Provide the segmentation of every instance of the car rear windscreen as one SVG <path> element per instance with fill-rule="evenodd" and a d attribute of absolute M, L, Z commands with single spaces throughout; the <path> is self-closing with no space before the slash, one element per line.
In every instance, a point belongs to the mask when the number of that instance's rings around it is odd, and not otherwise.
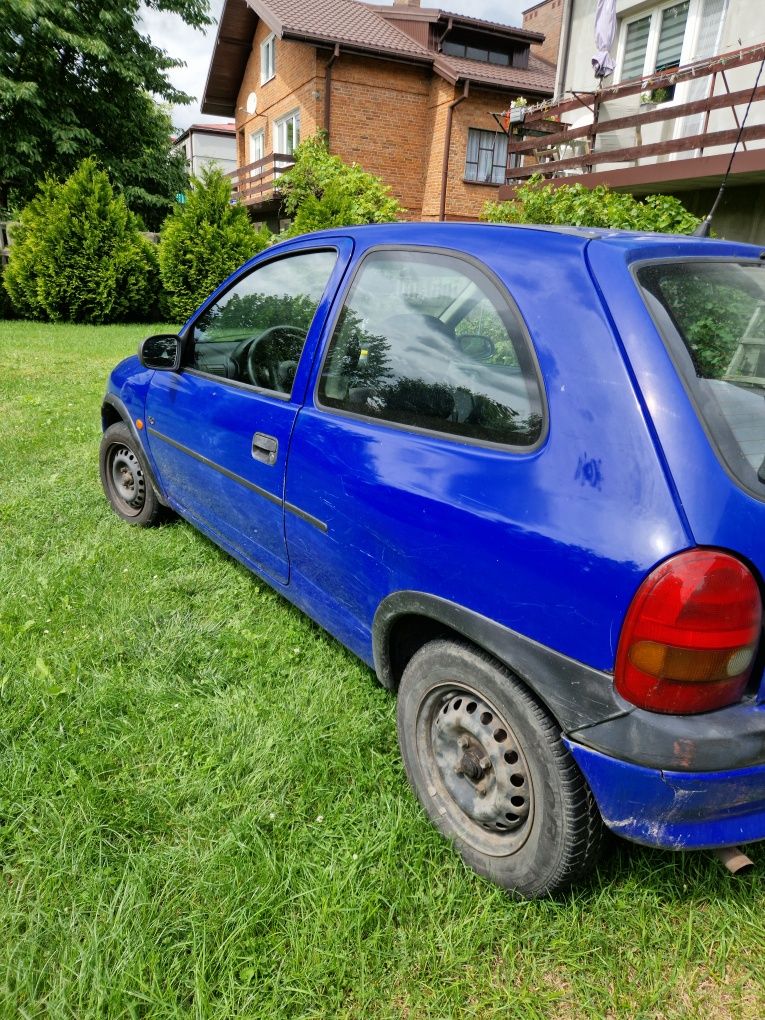
<path fill-rule="evenodd" d="M 664 262 L 645 265 L 638 270 L 637 276 L 652 314 L 675 353 L 679 366 L 709 433 L 727 465 L 744 485 L 762 495 L 765 490 L 765 266 L 760 263 L 698 259 L 672 263 Z"/>

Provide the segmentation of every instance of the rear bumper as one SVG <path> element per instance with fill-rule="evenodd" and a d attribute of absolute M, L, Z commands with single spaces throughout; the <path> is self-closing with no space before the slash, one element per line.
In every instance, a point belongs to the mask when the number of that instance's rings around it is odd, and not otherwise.
<path fill-rule="evenodd" d="M 569 738 L 563 738 L 588 782 L 606 825 L 618 835 L 641 844 L 669 849 L 702 849 L 728 846 L 765 839 L 765 763 L 731 770 L 703 772 L 657 770 L 623 761 L 591 749 Z"/>

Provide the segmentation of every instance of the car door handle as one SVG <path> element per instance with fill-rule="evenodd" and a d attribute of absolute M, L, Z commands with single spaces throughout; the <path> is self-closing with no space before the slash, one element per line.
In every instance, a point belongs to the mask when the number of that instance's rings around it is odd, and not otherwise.
<path fill-rule="evenodd" d="M 277 438 L 260 432 L 256 432 L 253 437 L 252 444 L 252 454 L 253 458 L 269 465 L 273 465 L 276 461 L 278 452 L 278 442 Z"/>

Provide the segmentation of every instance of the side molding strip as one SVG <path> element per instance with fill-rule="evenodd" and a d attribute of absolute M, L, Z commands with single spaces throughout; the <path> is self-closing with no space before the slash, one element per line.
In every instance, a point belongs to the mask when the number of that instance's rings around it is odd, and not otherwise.
<path fill-rule="evenodd" d="M 284 500 L 284 506 L 285 510 L 290 512 L 301 519 L 314 526 L 323 533 L 328 532 L 328 525 L 324 522 L 298 507 Z"/>
<path fill-rule="evenodd" d="M 196 460 L 217 471 L 226 477 L 289 512 L 311 524 L 324 533 L 329 529 L 326 523 L 243 477 L 235 473 L 153 428 L 149 427 L 147 432 Z"/>
<path fill-rule="evenodd" d="M 153 428 L 148 427 L 149 433 L 196 460 L 217 471 L 231 480 L 240 484 L 275 504 L 282 504 L 281 498 L 231 471 Z"/>

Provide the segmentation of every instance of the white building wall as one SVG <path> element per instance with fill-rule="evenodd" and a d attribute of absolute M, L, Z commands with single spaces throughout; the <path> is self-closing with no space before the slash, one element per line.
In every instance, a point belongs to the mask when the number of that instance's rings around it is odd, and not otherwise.
<path fill-rule="evenodd" d="M 715 42 L 710 45 L 710 31 L 704 32 L 705 18 L 720 0 L 691 0 L 681 63 L 687 63 L 718 53 L 723 53 L 765 42 L 765 0 L 729 0 L 725 3 L 721 26 Z M 566 40 L 565 12 L 556 94 L 573 90 L 592 91 L 598 88 L 592 70 L 596 0 L 569 0 L 571 15 L 567 52 L 562 51 Z M 699 116 L 644 126 L 640 135 L 633 129 L 601 135 L 598 147 L 604 149 L 646 144 L 695 135 L 703 130 L 703 118 Z M 626 20 L 671 5 L 672 0 L 617 0 L 617 36 L 612 52 L 616 65 L 615 74 L 604 81 L 606 85 L 619 82 Z M 708 96 L 711 78 L 677 85 L 672 106 Z M 610 101 L 602 106 L 602 119 L 627 116 L 640 111 L 640 95 Z M 751 64 L 725 72 L 730 91 L 752 88 L 759 66 Z M 731 110 L 720 110 L 710 114 L 707 133 L 737 127 Z M 752 105 L 746 125 L 765 124 L 765 100 Z M 650 158 L 639 163 L 691 158 L 697 150 L 686 150 L 678 153 Z M 571 123 L 585 123 L 590 119 L 584 110 L 581 115 L 569 114 L 564 118 Z M 731 146 L 704 149 L 704 156 L 730 151 Z M 718 74 L 714 95 L 725 94 L 725 85 Z M 763 140 L 747 143 L 748 148 L 765 147 Z M 610 169 L 617 164 L 603 164 L 598 169 Z M 739 117 L 743 116 L 743 108 L 738 106 Z"/>
<path fill-rule="evenodd" d="M 212 164 L 219 166 L 224 172 L 235 170 L 237 165 L 236 154 L 236 142 L 234 134 L 214 133 L 209 133 L 192 130 L 180 145 L 185 154 L 190 173 L 198 177 L 203 168 Z"/>

